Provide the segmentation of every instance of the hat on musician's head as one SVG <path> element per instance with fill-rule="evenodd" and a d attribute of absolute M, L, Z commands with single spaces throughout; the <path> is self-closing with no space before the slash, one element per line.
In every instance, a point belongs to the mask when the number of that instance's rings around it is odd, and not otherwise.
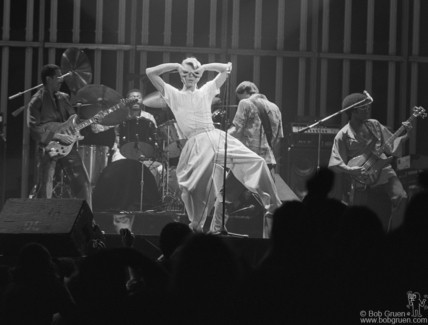
<path fill-rule="evenodd" d="M 360 107 L 365 106 L 368 104 L 367 99 L 368 99 L 366 95 L 361 93 L 352 93 L 347 96 L 344 99 L 342 103 L 342 109 L 355 105 L 353 108 L 357 108 Z"/>
<path fill-rule="evenodd" d="M 345 111 L 349 119 L 351 117 L 351 113 L 357 109 L 358 108 L 366 106 L 372 103 L 370 102 L 372 101 L 368 101 L 368 97 L 365 94 L 361 93 L 352 93 L 345 97 L 342 103 L 342 109 L 349 108 L 347 107 L 354 106 L 350 109 Z"/>
<path fill-rule="evenodd" d="M 257 87 L 253 82 L 247 81 L 242 81 L 237 87 L 235 92 L 237 93 L 235 94 L 240 94 L 247 93 L 252 95 L 253 94 L 259 93 L 259 89 Z"/>

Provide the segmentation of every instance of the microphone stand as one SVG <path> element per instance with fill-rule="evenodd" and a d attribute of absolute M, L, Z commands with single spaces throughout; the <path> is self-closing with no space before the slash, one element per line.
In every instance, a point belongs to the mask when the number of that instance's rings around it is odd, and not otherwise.
<path fill-rule="evenodd" d="M 9 100 L 11 100 L 24 94 L 28 92 L 42 87 L 43 85 L 43 83 L 28 89 L 22 92 L 19 92 L 15 94 L 8 97 Z M 12 115 L 12 116 L 16 117 L 25 110 L 26 106 L 27 105 L 23 105 L 11 113 Z M 63 78 L 67 76 L 72 74 L 72 72 L 70 71 L 65 74 L 61 75 L 61 78 Z"/>
<path fill-rule="evenodd" d="M 367 98 L 351 105 L 340 110 L 316 122 L 297 131 L 297 133 L 302 133 L 315 127 L 321 124 L 335 116 L 336 116 L 345 112 L 357 106 L 362 104 L 366 101 L 368 100 L 370 102 L 366 104 L 370 104 L 373 102 L 373 98 L 368 93 L 365 89 L 363 93 L 367 96 Z M 321 132 L 318 132 L 317 154 L 317 171 L 319 171 L 320 167 L 320 161 L 321 139 Z"/>
<path fill-rule="evenodd" d="M 1 168 L 0 172 L 1 178 L 1 182 L 0 211 L 5 202 L 6 194 L 6 154 L 7 146 L 6 133 L 4 127 L 3 117 L 3 113 L 0 113 L 0 143 L 1 141 L 0 148 L 1 148 L 0 152 L 2 153 L 1 160 Z"/>
<path fill-rule="evenodd" d="M 13 99 L 17 97 L 35 89 L 37 89 L 43 86 L 43 83 L 28 89 L 22 92 L 19 92 L 15 94 L 8 97 L 9 100 Z M 71 71 L 64 74 L 59 77 L 62 78 L 63 78 L 73 73 Z M 21 109 L 20 111 L 15 114 L 17 115 L 22 111 Z M 16 110 L 17 111 L 20 109 Z"/>
<path fill-rule="evenodd" d="M 227 168 L 227 153 L 228 135 L 229 119 L 228 105 L 225 106 L 226 112 L 223 117 L 225 135 L 224 146 L 224 151 L 223 180 L 222 211 L 222 221 L 220 235 L 225 236 L 229 236 L 239 238 L 248 238 L 249 236 L 245 234 L 240 234 L 232 233 L 227 231 L 225 226 L 226 204 L 226 190 Z M 226 105 L 229 101 L 228 95 L 229 97 L 229 78 L 226 81 Z"/>

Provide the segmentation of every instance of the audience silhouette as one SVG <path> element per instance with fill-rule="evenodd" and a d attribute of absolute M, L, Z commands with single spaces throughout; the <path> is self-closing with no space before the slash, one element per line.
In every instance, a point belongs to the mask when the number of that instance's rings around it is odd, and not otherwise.
<path fill-rule="evenodd" d="M 0 307 L 0 319 L 2 324 L 52 324 L 55 313 L 61 315 L 63 319 L 69 322 L 74 322 L 77 317 L 77 309 L 74 300 L 62 281 L 61 281 L 49 251 L 43 246 L 37 243 L 29 243 L 23 247 L 19 254 L 17 264 L 15 268 L 11 270 L 12 278 L 3 295 Z"/>
<path fill-rule="evenodd" d="M 334 183 L 334 173 L 322 167 L 307 182 L 308 195 L 301 201 L 287 201 L 274 212 L 268 252 L 256 265 L 242 261 L 224 237 L 205 234 L 195 234 L 183 223 L 171 222 L 162 229 L 159 239 L 162 256 L 156 260 L 148 257 L 133 247 L 134 235 L 128 231 L 121 231 L 123 247 L 110 248 L 100 244 L 87 255 L 78 259 L 66 258 L 53 258 L 46 247 L 37 243 L 29 243 L 23 247 L 14 265 L 0 265 L 0 324 L 248 324 L 361 324 L 362 311 L 393 311 L 414 312 L 415 305 L 410 303 L 409 297 L 420 297 L 418 312 L 425 318 L 428 314 L 423 303 L 428 294 L 428 217 L 428 197 L 427 170 L 420 174 L 418 192 L 412 192 L 406 208 L 405 219 L 401 227 L 386 234 L 377 213 L 364 206 L 349 206 L 329 196 Z"/>
<path fill-rule="evenodd" d="M 158 263 L 164 267 L 168 272 L 172 272 L 172 265 L 178 254 L 177 252 L 191 235 L 193 233 L 190 228 L 186 224 L 177 222 L 171 222 L 164 226 L 160 232 L 159 241 L 160 248 L 162 255 L 157 259 Z"/>

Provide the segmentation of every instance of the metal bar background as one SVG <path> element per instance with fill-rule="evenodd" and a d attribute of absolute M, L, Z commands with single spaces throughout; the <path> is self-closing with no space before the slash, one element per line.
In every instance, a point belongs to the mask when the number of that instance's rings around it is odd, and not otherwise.
<path fill-rule="evenodd" d="M 15 102 L 9 102 L 7 98 L 16 85 L 10 85 L 10 66 L 24 66 L 22 88 L 27 89 L 40 82 L 39 73 L 43 64 L 50 62 L 59 64 L 59 53 L 72 46 L 92 53 L 93 84 L 105 83 L 113 76 L 114 82 L 107 85 L 122 94 L 132 87 L 139 87 L 146 93 L 144 74 L 146 67 L 156 59 L 167 63 L 173 58 L 191 54 L 209 61 L 233 62 L 234 69 L 229 79 L 231 104 L 235 103 L 234 89 L 241 80 L 238 71 L 247 70 L 260 89 L 267 89 L 269 98 L 275 101 L 287 117 L 303 118 L 307 115 L 323 117 L 339 109 L 342 98 L 356 87 L 352 84 L 354 68 L 363 64 L 361 90 L 376 91 L 375 80 L 382 79 L 386 85 L 386 108 L 382 121 L 387 125 L 395 128 L 408 117 L 411 108 L 423 94 L 421 82 L 421 67 L 428 63 L 428 55 L 421 52 L 421 44 L 427 43 L 427 36 L 421 32 L 421 17 L 427 9 L 420 0 L 391 0 L 385 8 L 389 16 L 387 52 L 383 53 L 376 52 L 376 11 L 381 1 L 369 0 L 364 4 L 367 20 L 364 32 L 365 51 L 353 52 L 355 30 L 354 9 L 362 2 L 350 0 L 342 1 L 343 11 L 331 10 L 338 2 L 331 0 L 250 0 L 203 0 L 209 13 L 206 30 L 207 40 L 205 46 L 197 42 L 197 35 L 202 31 L 197 19 L 199 2 L 192 0 L 176 2 L 172 0 L 113 1 L 96 0 L 94 19 L 94 43 L 81 42 L 83 11 L 82 0 L 72 1 L 71 39 L 65 39 L 58 28 L 61 10 L 68 2 L 53 0 L 26 0 L 26 16 L 23 37 L 17 37 L 11 25 L 11 11 L 14 5 L 10 0 L 2 0 L 3 13 L 1 46 L 1 68 L 0 103 L 5 125 L 10 125 L 8 118 L 12 106 L 28 103 L 31 97 L 30 92 Z M 28 194 L 31 143 L 28 130 L 23 122 L 21 157 L 20 195 L 25 198 Z M 273 61 L 272 85 L 263 85 L 264 59 Z M 178 20 L 186 31 L 183 44 L 174 43 L 175 27 Z M 340 49 L 332 46 L 332 29 L 340 29 L 343 33 L 343 43 Z M 106 8 L 114 2 L 117 8 L 115 23 L 106 21 Z M 162 40 L 154 45 L 150 40 L 153 33 L 161 35 Z M 380 76 L 375 73 L 378 66 L 387 66 L 385 75 Z M 411 141 L 409 151 L 414 154 L 417 150 L 416 139 Z M 251 21 L 253 30 L 249 32 L 242 27 L 247 20 Z M 153 29 L 151 22 L 160 20 L 161 31 Z M 292 75 L 283 69 L 295 63 L 296 68 Z M 165 7 L 162 16 L 153 14 L 161 4 Z M 299 39 L 293 47 L 290 43 L 289 35 L 294 35 Z M 246 47 L 241 46 L 249 34 L 253 38 Z M 296 24 L 291 24 L 285 19 L 290 16 L 290 9 Z M 19 60 L 11 56 L 11 51 L 22 53 Z M 249 5 L 252 9 L 252 17 L 244 16 Z M 266 46 L 265 37 L 274 39 L 271 46 Z M 330 85 L 331 80 L 338 80 L 339 89 Z M 343 25 L 335 24 L 338 15 L 342 16 Z M 273 24 L 269 31 L 274 31 L 275 35 L 267 35 L 268 25 Z M 334 74 L 332 68 L 339 65 L 339 74 Z M 176 10 L 179 4 L 186 6 L 185 10 Z M 106 33 L 115 33 L 117 37 L 106 37 L 111 35 Z M 346 118 L 342 117 L 341 123 L 346 123 Z M 290 93 L 285 89 L 296 89 Z M 265 17 L 273 17 L 268 22 Z M 182 13 L 185 17 L 176 16 Z"/>

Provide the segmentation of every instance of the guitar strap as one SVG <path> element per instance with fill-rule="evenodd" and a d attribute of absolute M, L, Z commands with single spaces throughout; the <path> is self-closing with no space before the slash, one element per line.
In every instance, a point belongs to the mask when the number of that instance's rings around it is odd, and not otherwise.
<path fill-rule="evenodd" d="M 69 114 L 68 113 L 65 109 L 61 104 L 61 103 L 59 99 L 60 95 L 57 91 L 54 95 L 55 104 L 61 116 L 63 122 L 67 120 Z"/>
<path fill-rule="evenodd" d="M 375 128 L 375 126 L 371 123 L 369 121 L 365 121 L 365 123 L 364 123 L 367 128 L 370 132 L 377 140 L 382 140 L 379 137 L 378 132 Z"/>
<path fill-rule="evenodd" d="M 266 135 L 267 141 L 269 145 L 269 146 L 272 150 L 272 137 L 273 137 L 271 124 L 267 112 L 265 105 L 265 104 L 254 98 L 249 99 L 251 100 L 258 109 L 260 120 L 261 118 L 262 125 Z"/>

